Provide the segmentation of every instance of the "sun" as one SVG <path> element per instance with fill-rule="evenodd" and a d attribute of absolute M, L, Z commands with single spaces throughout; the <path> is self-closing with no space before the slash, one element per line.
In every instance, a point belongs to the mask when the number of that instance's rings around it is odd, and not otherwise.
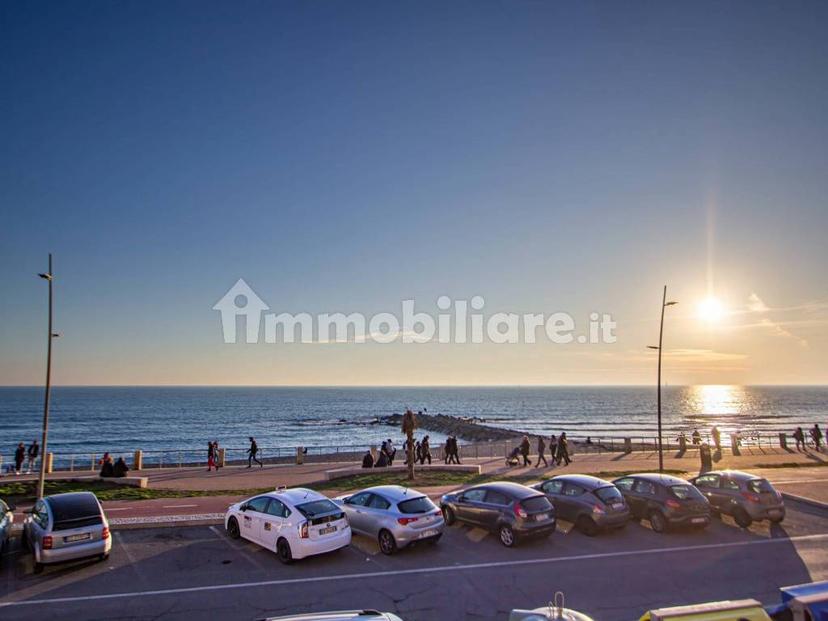
<path fill-rule="evenodd" d="M 714 297 L 708 297 L 700 302 L 698 305 L 698 315 L 700 319 L 711 323 L 720 321 L 725 314 L 725 310 L 721 301 Z"/>

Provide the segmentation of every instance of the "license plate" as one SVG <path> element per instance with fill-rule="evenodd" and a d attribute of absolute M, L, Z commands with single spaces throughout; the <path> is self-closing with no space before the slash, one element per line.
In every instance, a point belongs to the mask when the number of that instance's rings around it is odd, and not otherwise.
<path fill-rule="evenodd" d="M 64 541 L 68 543 L 86 540 L 90 539 L 91 535 L 90 533 L 81 533 L 83 534 L 78 534 L 64 537 Z"/>
<path fill-rule="evenodd" d="M 424 538 L 433 537 L 437 535 L 438 535 L 438 530 L 434 529 L 430 529 L 422 532 L 419 536 L 419 538 Z"/>
<path fill-rule="evenodd" d="M 329 527 L 323 528 L 318 531 L 319 535 L 325 535 L 333 533 L 337 531 L 337 527 L 335 526 L 331 526 Z"/>
<path fill-rule="evenodd" d="M 534 516 L 535 521 L 539 522 L 542 521 L 549 519 L 549 514 L 547 513 L 542 513 L 544 514 L 539 514 Z"/>
<path fill-rule="evenodd" d="M 691 519 L 691 523 L 697 524 L 701 523 L 705 523 L 707 520 L 708 519 L 701 517 L 697 517 L 699 518 L 693 518 Z"/>

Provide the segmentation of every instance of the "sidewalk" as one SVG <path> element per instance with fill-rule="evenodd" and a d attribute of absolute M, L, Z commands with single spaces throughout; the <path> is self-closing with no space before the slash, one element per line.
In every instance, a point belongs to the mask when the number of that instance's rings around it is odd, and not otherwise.
<path fill-rule="evenodd" d="M 295 487 L 325 481 L 325 470 L 344 467 L 341 462 L 298 465 L 267 465 L 263 467 L 229 466 L 218 471 L 209 472 L 203 467 L 152 469 L 129 472 L 133 476 L 148 476 L 150 489 L 228 491 L 227 495 L 181 498 L 104 502 L 105 508 L 114 526 L 146 523 L 219 521 L 228 505 L 241 499 L 239 492 L 243 490 L 274 489 L 279 486 Z M 828 503 L 828 454 L 801 453 L 780 449 L 744 449 L 742 456 L 733 456 L 727 448 L 714 464 L 715 469 L 729 468 L 747 470 L 767 478 L 783 492 L 807 498 L 818 503 Z M 467 459 L 463 462 L 480 464 L 485 475 L 501 477 L 540 478 L 564 473 L 601 474 L 609 479 L 624 472 L 657 470 L 659 457 L 655 451 L 629 453 L 581 453 L 573 455 L 573 463 L 566 467 L 544 468 L 508 468 L 502 458 Z M 664 455 L 664 469 L 687 472 L 688 476 L 699 471 L 698 453 L 692 451 L 680 457 L 671 452 Z M 417 488 L 433 497 L 437 497 L 460 486 L 448 486 Z M 89 472 L 61 473 L 50 475 L 49 479 L 70 478 L 74 476 L 90 476 Z M 348 491 L 332 483 L 325 493 L 335 495 Z M 0 482 L 30 480 L 32 476 L 4 477 Z M 797 467 L 778 467 L 792 463 Z"/>

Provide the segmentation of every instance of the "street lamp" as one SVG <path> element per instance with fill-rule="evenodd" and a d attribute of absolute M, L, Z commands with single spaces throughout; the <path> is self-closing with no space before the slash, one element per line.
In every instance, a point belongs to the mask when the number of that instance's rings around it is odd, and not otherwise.
<path fill-rule="evenodd" d="M 667 288 L 665 284 L 663 291 L 663 295 L 661 311 L 659 341 L 659 346 L 647 346 L 649 349 L 658 350 L 658 368 L 657 391 L 657 409 L 658 431 L 658 444 L 659 472 L 663 472 L 664 467 L 663 462 L 662 425 L 661 396 L 661 380 L 662 358 L 663 335 L 664 317 L 664 311 L 666 307 L 678 304 L 674 301 L 666 301 L 666 294 Z"/>
<path fill-rule="evenodd" d="M 54 277 L 52 267 L 52 254 L 49 252 L 49 267 L 48 272 L 37 275 L 48 282 L 48 314 L 47 361 L 43 419 L 40 470 L 38 485 L 38 498 L 44 497 L 47 452 L 47 446 L 50 392 L 51 386 L 51 366 L 52 340 L 60 335 L 53 331 L 53 289 L 52 285 Z"/>

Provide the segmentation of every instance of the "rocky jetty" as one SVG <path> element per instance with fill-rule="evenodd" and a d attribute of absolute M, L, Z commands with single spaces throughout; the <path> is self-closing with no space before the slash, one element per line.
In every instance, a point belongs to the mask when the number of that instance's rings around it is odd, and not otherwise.
<path fill-rule="evenodd" d="M 435 415 L 425 414 L 417 414 L 418 428 L 425 430 L 440 433 L 447 435 L 453 435 L 460 439 L 473 442 L 499 441 L 522 437 L 523 432 L 502 428 L 486 426 L 479 423 L 480 419 L 468 418 L 462 418 L 439 414 Z M 402 418 L 402 414 L 394 414 L 380 418 L 380 423 L 391 426 L 400 427 Z"/>

